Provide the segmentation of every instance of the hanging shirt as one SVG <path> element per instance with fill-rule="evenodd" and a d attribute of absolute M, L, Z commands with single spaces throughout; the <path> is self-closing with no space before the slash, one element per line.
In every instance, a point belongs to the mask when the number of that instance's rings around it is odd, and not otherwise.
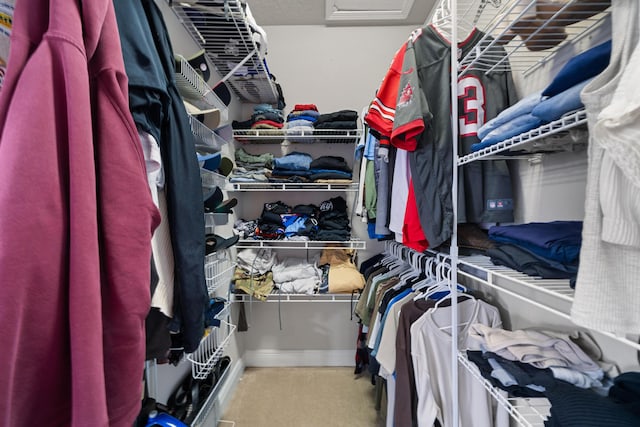
<path fill-rule="evenodd" d="M 415 32 L 407 43 L 401 75 L 391 140 L 392 145 L 408 150 L 411 170 L 420 220 L 425 236 L 432 247 L 437 247 L 450 237 L 453 225 L 453 204 L 451 198 L 453 158 L 451 126 L 450 67 L 450 42 L 442 37 L 431 25 Z M 459 182 L 459 222 L 513 222 L 513 206 L 510 176 L 505 161 L 474 162 L 460 169 Z M 459 151 L 463 154 L 470 152 L 471 144 L 478 142 L 477 131 L 487 120 L 494 117 L 515 100 L 515 91 L 510 72 L 498 70 L 488 74 L 471 70 L 458 79 L 459 129 Z M 485 36 L 482 32 L 475 30 L 457 46 L 463 57 Z"/>
<path fill-rule="evenodd" d="M 0 311 L 2 351 L 0 355 L 0 424 L 14 426 L 131 426 L 139 412 L 145 351 L 144 321 L 150 305 L 151 234 L 160 220 L 148 188 L 144 158 L 134 123 L 129 111 L 125 71 L 112 2 L 101 0 L 80 3 L 74 0 L 21 0 L 16 3 L 9 64 L 0 97 L 0 241 Z"/>
<path fill-rule="evenodd" d="M 452 407 L 451 397 L 452 393 L 451 375 L 452 369 L 451 338 L 451 328 L 445 328 L 450 325 L 451 307 L 438 307 L 428 311 L 411 325 L 411 350 L 418 396 L 417 418 L 419 427 L 431 427 L 437 418 L 442 426 L 451 425 Z M 464 397 L 458 409 L 460 420 L 459 426 L 488 427 L 500 427 L 508 425 L 508 418 L 505 424 L 495 422 L 499 419 L 493 408 L 492 397 L 482 384 L 474 378 L 472 374 L 463 368 L 459 374 L 459 389 Z M 479 323 L 498 328 L 502 325 L 498 309 L 480 300 L 468 299 L 458 303 L 459 320 L 462 326 L 458 336 L 460 349 L 479 349 L 479 345 L 468 337 L 471 323 Z M 455 355 L 452 363 L 457 363 Z"/>

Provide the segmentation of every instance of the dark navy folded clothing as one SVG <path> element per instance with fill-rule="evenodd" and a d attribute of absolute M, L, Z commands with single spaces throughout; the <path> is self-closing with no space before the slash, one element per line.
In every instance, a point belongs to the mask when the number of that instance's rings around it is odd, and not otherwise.
<path fill-rule="evenodd" d="M 328 121 L 320 123 L 316 122 L 314 125 L 316 131 L 327 129 L 350 130 L 357 129 L 357 121 L 343 120 L 337 121 Z M 322 132 L 317 132 L 318 135 L 322 135 Z"/>
<path fill-rule="evenodd" d="M 310 181 L 327 180 L 345 180 L 343 179 L 351 180 L 353 174 L 340 171 L 324 171 L 318 172 L 310 171 L 315 173 L 313 173 L 309 176 Z"/>
<path fill-rule="evenodd" d="M 345 241 L 349 240 L 350 236 L 349 231 L 343 230 L 325 230 L 319 229 L 314 239 L 321 241 Z"/>
<path fill-rule="evenodd" d="M 263 212 L 259 220 L 259 224 L 269 224 L 282 225 L 282 221 L 281 214 L 279 214 L 272 212 L 267 211 L 263 211 Z"/>
<path fill-rule="evenodd" d="M 313 173 L 312 171 L 308 170 L 298 170 L 280 169 L 274 168 L 272 172 L 272 176 L 293 176 L 310 177 Z"/>
<path fill-rule="evenodd" d="M 500 381 L 492 375 L 494 369 L 483 355 L 482 351 L 477 351 L 467 350 L 467 356 L 469 360 L 477 366 L 482 376 L 492 383 L 492 385 L 508 392 L 511 396 L 518 397 L 544 397 L 544 394 L 529 387 L 517 384 L 515 385 L 506 386 Z M 514 373 L 508 372 L 512 375 Z"/>
<path fill-rule="evenodd" d="M 339 156 L 321 156 L 311 162 L 309 168 L 312 169 L 322 169 L 335 170 L 347 172 L 351 173 L 352 171 L 344 158 Z"/>
<path fill-rule="evenodd" d="M 251 129 L 251 127 L 254 122 L 253 120 L 249 119 L 250 120 L 242 121 L 235 121 L 235 119 L 232 123 L 232 127 L 233 129 L 242 130 Z"/>
<path fill-rule="evenodd" d="M 487 249 L 487 254 L 495 265 L 502 265 L 524 273 L 531 276 L 536 276 L 547 279 L 576 279 L 578 268 L 578 263 L 565 264 L 549 259 L 540 256 L 520 246 L 509 244 L 502 244 L 495 248 Z"/>
<path fill-rule="evenodd" d="M 263 207 L 263 213 L 266 212 L 272 212 L 278 214 L 283 214 L 290 213 L 292 208 L 288 205 L 280 201 L 277 201 L 273 202 L 265 203 Z"/>
<path fill-rule="evenodd" d="M 318 117 L 317 123 L 331 122 L 346 121 L 357 121 L 358 117 L 357 111 L 351 110 L 341 110 L 334 112 L 330 113 L 322 114 Z"/>
<path fill-rule="evenodd" d="M 608 396 L 617 403 L 625 405 L 626 409 L 638 416 L 640 416 L 640 372 L 627 372 L 619 375 L 613 381 L 613 385 L 609 390 Z"/>
<path fill-rule="evenodd" d="M 582 221 L 554 221 L 545 223 L 532 223 L 504 226 L 494 226 L 489 229 L 489 236 L 492 240 L 503 243 L 508 243 L 520 246 L 542 257 L 566 264 L 576 262 L 580 251 L 582 228 Z"/>
<path fill-rule="evenodd" d="M 584 52 L 570 59 L 556 75 L 550 84 L 542 92 L 542 96 L 553 96 L 562 92 L 574 86 L 579 83 L 596 76 L 602 72 L 609 64 L 612 46 L 611 41 L 607 41 Z"/>
<path fill-rule="evenodd" d="M 319 209 L 316 205 L 310 204 L 298 204 L 292 208 L 292 212 L 297 214 L 300 215 L 306 215 L 312 217 L 314 217 L 318 215 Z"/>
<path fill-rule="evenodd" d="M 347 208 L 347 204 L 345 199 L 342 196 L 338 196 L 322 202 L 319 208 L 321 212 L 321 215 L 327 215 L 332 211 L 336 211 L 346 213 Z"/>

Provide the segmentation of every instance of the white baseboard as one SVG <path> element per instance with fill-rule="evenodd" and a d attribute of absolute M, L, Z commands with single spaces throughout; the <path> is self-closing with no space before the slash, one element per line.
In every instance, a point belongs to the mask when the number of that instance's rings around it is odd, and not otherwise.
<path fill-rule="evenodd" d="M 275 349 L 247 350 L 243 356 L 244 364 L 248 367 L 292 367 L 315 366 L 354 366 L 355 348 L 352 350 L 281 350 Z"/>
<path fill-rule="evenodd" d="M 245 365 L 244 360 L 240 359 L 233 363 L 230 371 L 218 394 L 218 406 L 220 409 L 219 415 L 224 414 L 232 398 L 236 388 L 242 376 L 245 369 Z"/>

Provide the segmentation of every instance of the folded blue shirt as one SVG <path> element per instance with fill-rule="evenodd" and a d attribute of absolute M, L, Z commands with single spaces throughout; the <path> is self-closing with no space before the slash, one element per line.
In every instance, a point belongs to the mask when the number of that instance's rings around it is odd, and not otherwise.
<path fill-rule="evenodd" d="M 490 132 L 478 143 L 471 145 L 471 151 L 477 151 L 522 133 L 538 127 L 542 124 L 541 119 L 530 114 L 524 114 L 524 115 L 517 117 L 495 129 Z"/>
<path fill-rule="evenodd" d="M 482 127 L 478 129 L 477 134 L 478 138 L 482 140 L 492 131 L 520 116 L 530 113 L 534 107 L 540 103 L 542 97 L 540 91 L 527 96 L 512 106 L 504 110 L 494 118 L 485 123 Z"/>
<path fill-rule="evenodd" d="M 611 41 L 607 41 L 584 52 L 570 59 L 556 75 L 550 84 L 542 92 L 542 96 L 554 96 L 570 88 L 583 81 L 594 77 L 602 72 L 609 64 L 612 46 Z"/>
<path fill-rule="evenodd" d="M 577 260 L 580 251 L 582 232 L 582 221 L 554 221 L 545 223 L 532 223 L 504 226 L 494 226 L 489 228 L 489 239 L 504 243 L 509 243 L 520 246 L 542 257 L 568 264 Z"/>
<path fill-rule="evenodd" d="M 291 153 L 279 158 L 274 158 L 273 163 L 275 169 L 281 169 L 293 171 L 308 170 L 313 159 L 310 155 L 306 153 L 296 152 Z"/>
<path fill-rule="evenodd" d="M 588 79 L 552 97 L 546 99 L 541 102 L 530 113 L 545 122 L 549 122 L 560 119 L 566 113 L 583 108 L 583 104 L 580 98 L 580 94 L 582 90 L 592 79 Z"/>

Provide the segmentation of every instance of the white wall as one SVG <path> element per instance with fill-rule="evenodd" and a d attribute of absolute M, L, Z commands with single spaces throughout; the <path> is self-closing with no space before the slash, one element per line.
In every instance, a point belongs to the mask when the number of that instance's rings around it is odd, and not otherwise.
<path fill-rule="evenodd" d="M 269 41 L 267 61 L 270 70 L 282 87 L 286 103 L 285 112 L 291 111 L 295 104 L 315 103 L 322 114 L 343 109 L 357 110 L 359 114 L 372 101 L 396 51 L 415 28 L 410 26 L 385 27 L 264 26 Z M 277 365 L 353 365 L 357 325 L 350 317 L 350 304 L 346 302 L 320 303 L 286 303 L 280 304 L 255 302 L 250 306 L 245 304 L 250 325 L 249 330 L 238 334 L 245 352 L 245 364 L 250 365 L 272 366 Z M 318 202 L 337 195 L 330 193 L 295 194 L 270 193 L 266 195 L 240 193 L 235 195 L 243 204 L 251 196 L 251 203 L 237 210 L 239 215 L 259 215 L 265 199 L 289 201 Z M 315 156 L 330 154 L 344 156 L 350 163 L 354 146 L 319 144 L 312 146 L 288 146 L 289 151 L 299 149 Z M 277 155 L 285 154 L 280 146 L 245 146 L 252 153 L 270 151 Z M 361 260 L 382 250 L 382 245 L 375 241 L 367 241 L 367 251 L 361 251 L 359 256 Z M 352 222 L 353 234 L 361 239 L 366 239 L 366 230 L 356 217 Z M 278 256 L 305 256 L 308 254 L 279 251 Z M 352 205 L 353 193 L 340 193 Z M 243 120 L 250 115 L 252 105 L 246 105 Z M 279 328 L 278 309 L 283 319 L 283 330 Z"/>

